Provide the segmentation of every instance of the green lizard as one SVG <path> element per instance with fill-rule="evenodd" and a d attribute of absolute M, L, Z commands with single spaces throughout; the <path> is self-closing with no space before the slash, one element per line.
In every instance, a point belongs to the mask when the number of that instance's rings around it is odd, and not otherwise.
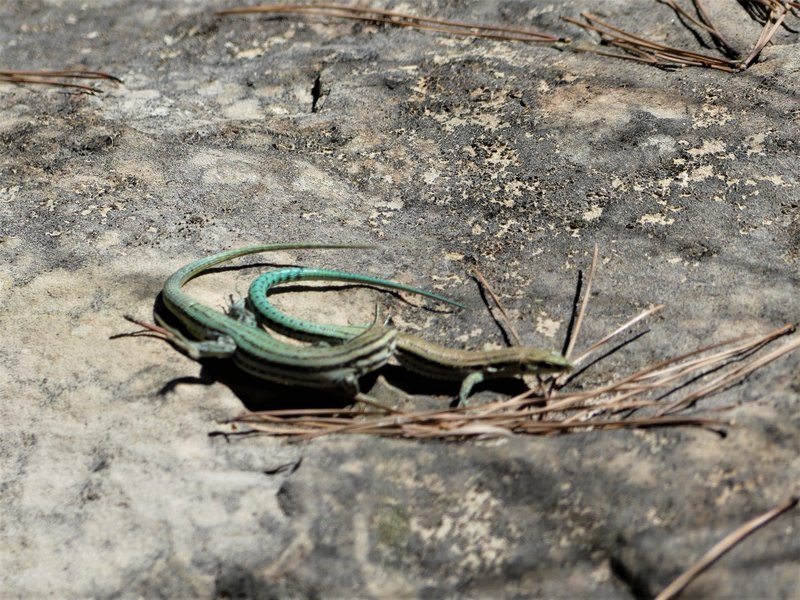
<path fill-rule="evenodd" d="M 410 334 L 400 332 L 396 341 L 398 363 L 410 370 L 432 379 L 451 381 L 460 381 L 459 402 L 464 402 L 475 385 L 489 378 L 507 377 L 524 374 L 542 374 L 564 372 L 571 368 L 570 362 L 559 353 L 532 347 L 519 346 L 487 351 L 461 350 L 444 347 Z M 295 268 L 287 268 L 266 273 L 260 276 L 251 284 L 248 294 L 248 301 L 257 318 L 273 329 L 291 337 L 308 340 L 347 340 L 364 331 L 364 326 L 338 326 L 317 324 L 295 318 L 276 309 L 268 300 L 267 293 L 270 288 L 281 283 L 300 280 L 321 280 L 349 281 L 403 290 L 406 286 L 393 282 L 341 271 Z"/>
<path fill-rule="evenodd" d="M 190 263 L 172 274 L 166 281 L 162 293 L 164 307 L 178 319 L 194 340 L 189 339 L 176 329 L 167 325 L 159 314 L 154 315 L 158 325 L 144 323 L 130 317 L 126 318 L 158 334 L 194 359 L 213 357 L 230 359 L 242 370 L 262 379 L 286 385 L 333 389 L 352 397 L 360 395 L 357 378 L 384 365 L 394 353 L 397 333 L 394 329 L 376 325 L 360 329 L 343 344 L 331 347 L 301 347 L 280 341 L 259 328 L 203 305 L 182 290 L 186 283 L 214 266 L 241 256 L 261 252 L 295 249 L 369 248 L 361 245 L 295 244 L 256 245 L 220 252 Z M 436 295 L 419 290 L 423 295 Z"/>

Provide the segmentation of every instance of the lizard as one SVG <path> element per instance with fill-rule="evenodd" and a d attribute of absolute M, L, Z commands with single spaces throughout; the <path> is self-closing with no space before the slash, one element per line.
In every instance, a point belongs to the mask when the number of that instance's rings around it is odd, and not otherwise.
<path fill-rule="evenodd" d="M 156 333 L 195 360 L 206 358 L 231 358 L 234 364 L 242 370 L 260 379 L 286 385 L 331 389 L 352 397 L 360 395 L 358 378 L 384 365 L 394 353 L 397 333 L 394 329 L 377 325 L 359 329 L 343 343 L 334 347 L 303 347 L 280 341 L 261 329 L 248 324 L 244 318 L 235 318 L 200 303 L 183 290 L 183 286 L 189 281 L 215 266 L 241 256 L 262 252 L 297 249 L 372 248 L 361 245 L 314 244 L 292 243 L 288 244 L 254 245 L 220 252 L 191 262 L 170 275 L 164 284 L 162 292 L 163 305 L 181 324 L 194 339 L 190 339 L 176 328 L 169 326 L 156 311 L 155 318 L 157 325 L 146 323 L 129 316 L 127 319 Z M 437 296 L 421 290 L 413 290 L 426 295 Z"/>
<path fill-rule="evenodd" d="M 435 344 L 415 335 L 399 332 L 396 341 L 396 357 L 401 366 L 420 375 L 436 380 L 461 382 L 458 398 L 458 403 L 464 403 L 475 385 L 489 378 L 513 377 L 517 375 L 558 373 L 570 370 L 572 365 L 564 356 L 557 352 L 526 346 L 518 346 L 492 350 L 461 350 Z M 342 271 L 296 268 L 287 268 L 265 273 L 254 280 L 249 289 L 247 301 L 258 319 L 274 330 L 291 337 L 312 341 L 320 340 L 335 341 L 347 340 L 365 330 L 363 326 L 347 326 L 325 325 L 300 320 L 277 309 L 269 301 L 267 293 L 271 287 L 281 283 L 302 280 L 326 280 L 355 282 L 403 290 L 407 287 L 394 282 Z"/>

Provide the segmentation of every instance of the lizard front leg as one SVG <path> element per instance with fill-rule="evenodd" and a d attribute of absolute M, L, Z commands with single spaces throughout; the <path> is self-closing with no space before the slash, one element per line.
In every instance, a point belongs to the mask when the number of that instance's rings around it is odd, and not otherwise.
<path fill-rule="evenodd" d="M 471 373 L 465 377 L 462 381 L 459 393 L 458 405 L 464 405 L 474 386 L 482 382 L 487 378 L 483 371 L 477 371 Z"/>

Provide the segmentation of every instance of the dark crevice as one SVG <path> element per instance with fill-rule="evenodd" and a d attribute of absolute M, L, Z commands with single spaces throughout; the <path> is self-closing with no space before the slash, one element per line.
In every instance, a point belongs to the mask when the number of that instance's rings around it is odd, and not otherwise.
<path fill-rule="evenodd" d="M 633 572 L 617 557 L 612 556 L 610 559 L 610 566 L 613 573 L 628 589 L 634 598 L 638 600 L 645 600 L 653 597 L 653 594 L 648 584 L 640 577 Z"/>
<path fill-rule="evenodd" d="M 297 471 L 301 464 L 303 459 L 301 458 L 294 462 L 290 463 L 283 464 L 273 468 L 267 469 L 263 471 L 264 474 L 269 476 L 287 472 L 291 474 Z"/>
<path fill-rule="evenodd" d="M 317 72 L 311 91 L 312 99 L 311 112 L 316 113 L 318 109 L 318 103 L 322 95 L 321 80 L 321 74 Z"/>

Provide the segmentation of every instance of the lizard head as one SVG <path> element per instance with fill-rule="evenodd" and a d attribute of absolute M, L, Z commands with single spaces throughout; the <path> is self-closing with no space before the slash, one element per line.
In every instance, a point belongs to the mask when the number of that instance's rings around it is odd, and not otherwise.
<path fill-rule="evenodd" d="M 557 352 L 527 347 L 520 347 L 521 352 L 520 359 L 521 373 L 539 374 L 558 373 L 570 371 L 572 368 L 572 363 L 561 354 Z"/>

